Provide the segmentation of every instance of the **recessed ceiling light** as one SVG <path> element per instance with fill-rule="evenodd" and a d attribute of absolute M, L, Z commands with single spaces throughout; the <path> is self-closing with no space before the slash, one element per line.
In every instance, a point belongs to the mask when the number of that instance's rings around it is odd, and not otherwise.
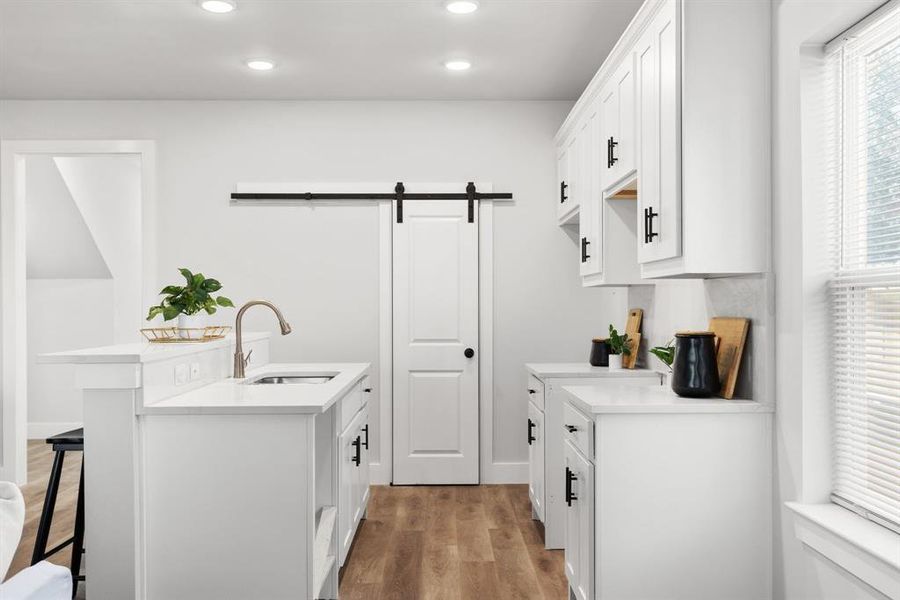
<path fill-rule="evenodd" d="M 471 62 L 464 60 L 451 60 L 444 63 L 445 68 L 451 71 L 465 71 L 471 68 Z"/>
<path fill-rule="evenodd" d="M 475 12 L 479 7 L 477 0 L 448 0 L 445 4 L 445 8 L 450 12 L 456 14 L 469 14 Z"/>
<path fill-rule="evenodd" d="M 254 59 L 246 61 L 246 66 L 252 70 L 261 71 L 267 71 L 272 70 L 275 66 L 273 62 L 267 60 L 257 59 Z"/>
<path fill-rule="evenodd" d="M 205 10 L 214 13 L 227 13 L 235 10 L 236 6 L 235 0 L 200 0 L 199 5 Z"/>

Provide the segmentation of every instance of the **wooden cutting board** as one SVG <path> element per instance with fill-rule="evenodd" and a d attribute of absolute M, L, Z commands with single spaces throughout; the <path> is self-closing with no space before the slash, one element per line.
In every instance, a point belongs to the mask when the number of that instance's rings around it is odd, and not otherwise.
<path fill-rule="evenodd" d="M 630 345 L 631 354 L 623 356 L 623 368 L 633 369 L 635 367 L 639 351 L 641 337 L 640 333 L 643 313 L 642 309 L 632 308 L 629 312 L 626 324 L 625 332 L 632 341 Z"/>
<path fill-rule="evenodd" d="M 709 330 L 715 333 L 718 339 L 717 359 L 718 371 L 721 384 L 720 395 L 724 398 L 729 399 L 733 398 L 736 382 L 749 328 L 749 319 L 730 317 L 715 317 L 710 320 Z"/>

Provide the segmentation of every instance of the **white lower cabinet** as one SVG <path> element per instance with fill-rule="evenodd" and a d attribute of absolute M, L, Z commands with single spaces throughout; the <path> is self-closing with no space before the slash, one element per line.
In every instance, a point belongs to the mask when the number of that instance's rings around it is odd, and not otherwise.
<path fill-rule="evenodd" d="M 565 571 L 573 597 L 578 600 L 587 600 L 593 598 L 594 524 L 594 464 L 568 440 L 564 444 L 564 472 L 566 511 Z"/>
<path fill-rule="evenodd" d="M 369 414 L 366 394 L 360 390 L 363 395 L 362 405 L 339 436 L 339 467 L 338 472 L 339 480 L 338 527 L 339 565 L 343 566 L 361 520 L 365 515 L 370 491 L 369 482 Z M 364 389 L 367 384 L 365 380 L 360 386 Z"/>
<path fill-rule="evenodd" d="M 604 367 L 592 367 L 586 364 L 533 364 L 528 365 L 527 391 L 528 423 L 522 423 L 523 439 L 525 426 L 529 427 L 529 438 L 536 438 L 528 445 L 529 495 L 531 500 L 534 518 L 541 521 L 544 526 L 544 543 L 546 549 L 563 549 L 565 544 L 566 505 L 563 473 L 563 435 L 565 395 L 563 387 L 567 385 L 613 385 L 638 386 L 659 385 L 661 381 L 659 373 L 645 369 L 611 371 Z"/>
<path fill-rule="evenodd" d="M 545 487 L 544 446 L 545 440 L 544 413 L 532 402 L 528 403 L 528 429 L 527 434 L 529 462 L 529 497 L 531 501 L 534 515 L 543 522 L 545 517 Z"/>
<path fill-rule="evenodd" d="M 667 599 L 672 600 L 756 600 L 771 597 L 772 525 L 772 414 L 758 405 L 745 407 L 721 400 L 692 402 L 676 397 L 668 388 L 614 388 L 594 386 L 567 386 L 564 414 L 567 422 L 559 428 L 564 441 L 564 464 L 555 476 L 565 485 L 565 570 L 571 598 L 581 600 Z M 603 406 L 583 399 L 606 395 Z M 627 404 L 639 392 L 648 403 Z"/>

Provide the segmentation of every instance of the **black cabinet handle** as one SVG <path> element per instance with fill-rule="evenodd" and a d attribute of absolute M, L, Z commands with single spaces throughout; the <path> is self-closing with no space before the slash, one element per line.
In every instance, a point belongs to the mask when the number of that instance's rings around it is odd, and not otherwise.
<path fill-rule="evenodd" d="M 590 256 L 587 252 L 587 246 L 590 245 L 590 241 L 588 241 L 586 237 L 581 237 L 581 262 L 583 263 L 587 262 L 590 258 Z"/>
<path fill-rule="evenodd" d="M 577 431 L 578 429 L 575 425 L 565 424 L 564 427 L 569 433 L 573 433 Z"/>
<path fill-rule="evenodd" d="M 363 443 L 362 444 L 364 448 L 368 450 L 369 448 L 369 426 L 367 423 L 362 429 L 363 432 L 365 432 L 365 439 Z"/>
<path fill-rule="evenodd" d="M 355 440 L 351 443 L 355 448 L 355 455 L 352 460 L 358 468 L 361 463 L 361 439 L 358 435 Z"/>
<path fill-rule="evenodd" d="M 614 149 L 618 144 L 611 135 L 607 142 L 607 167 L 610 168 L 618 161 L 614 154 Z"/>
<path fill-rule="evenodd" d="M 564 203 L 568 198 L 566 191 L 568 187 L 568 185 L 564 182 L 566 181 L 561 181 L 560 184 L 560 203 Z"/>
<path fill-rule="evenodd" d="M 370 393 L 372 392 L 372 388 L 365 388 L 363 391 L 366 393 Z"/>
<path fill-rule="evenodd" d="M 528 389 L 528 393 L 532 395 L 535 394 L 536 394 L 536 390 L 532 389 Z"/>
<path fill-rule="evenodd" d="M 652 207 L 644 209 L 644 228 L 645 236 L 644 243 L 651 243 L 653 239 L 659 235 L 659 234 L 653 231 L 653 219 L 659 216 L 659 214 L 653 211 Z"/>
<path fill-rule="evenodd" d="M 535 426 L 535 424 L 529 417 L 528 422 L 528 438 L 527 436 L 528 445 L 532 445 L 532 442 L 536 441 L 536 437 L 533 436 L 532 432 Z"/>
<path fill-rule="evenodd" d="M 571 506 L 573 501 L 578 500 L 577 496 L 573 493 L 572 484 L 573 481 L 577 481 L 577 476 L 566 466 L 565 498 L 567 506 Z"/>

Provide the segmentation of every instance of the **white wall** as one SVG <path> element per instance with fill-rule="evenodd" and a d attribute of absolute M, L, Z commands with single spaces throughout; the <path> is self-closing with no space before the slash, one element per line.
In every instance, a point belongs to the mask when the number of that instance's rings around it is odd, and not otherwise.
<path fill-rule="evenodd" d="M 229 207 L 228 196 L 236 182 L 319 181 L 492 181 L 497 191 L 513 191 L 516 202 L 495 210 L 494 461 L 519 463 L 507 471 L 512 477 L 525 478 L 526 445 L 521 432 L 526 416 L 524 361 L 586 360 L 592 336 L 600 334 L 611 319 L 624 317 L 625 292 L 580 288 L 576 245 L 555 224 L 556 173 L 552 138 L 571 104 L 563 102 L 58 102 L 0 101 L 0 138 L 157 139 L 158 161 L 159 285 L 178 281 L 177 267 L 185 266 L 218 278 L 226 285 L 222 291 L 237 303 L 256 297 L 269 298 L 282 307 L 295 332 L 290 337 L 273 339 L 273 360 L 364 360 L 377 364 L 377 233 L 375 208 Z M 256 308 L 247 316 L 247 328 L 276 331 L 274 317 Z M 234 315 L 228 310 L 220 320 L 229 323 Z"/>
<path fill-rule="evenodd" d="M 813 220 L 821 211 L 822 196 L 816 197 L 814 186 L 816 178 L 808 169 L 814 166 L 817 142 L 808 126 L 816 127 L 816 119 L 801 111 L 812 105 L 802 94 L 804 77 L 809 75 L 812 52 L 802 50 L 804 44 L 820 45 L 877 7 L 881 0 L 834 1 L 822 0 L 783 0 L 776 5 L 773 59 L 774 80 L 773 167 L 773 228 L 776 299 L 776 456 L 774 558 L 774 598 L 789 600 L 851 600 L 880 599 L 884 597 L 821 556 L 800 544 L 795 537 L 793 518 L 784 508 L 785 501 L 826 502 L 829 487 L 828 400 L 821 388 L 826 376 L 821 370 L 821 357 L 828 349 L 810 341 L 810 335 L 823 327 L 815 308 L 821 305 L 822 288 L 814 281 L 819 276 L 803 256 L 814 257 L 818 236 Z"/>

